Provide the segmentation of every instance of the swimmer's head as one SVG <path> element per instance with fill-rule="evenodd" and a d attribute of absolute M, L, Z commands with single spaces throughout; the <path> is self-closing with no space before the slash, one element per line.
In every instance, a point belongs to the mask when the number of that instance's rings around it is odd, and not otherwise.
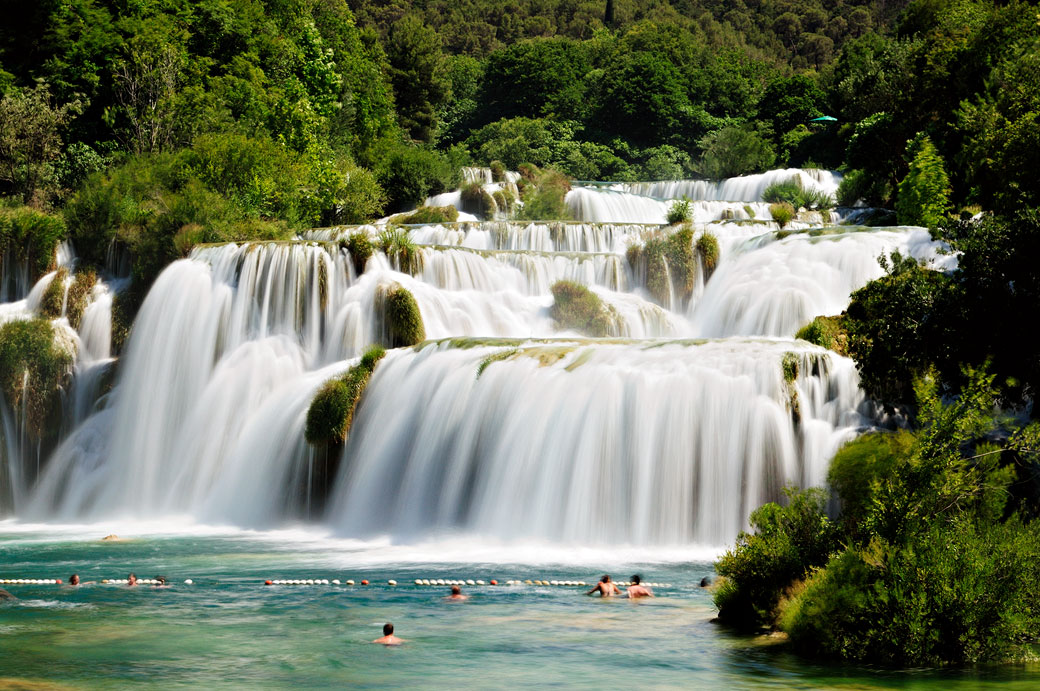
<path fill-rule="evenodd" d="M 633 584 L 635 585 L 639 585 L 641 581 L 641 576 L 637 574 L 636 575 L 632 575 L 630 579 Z"/>
<path fill-rule="evenodd" d="M 386 623 L 383 627 L 383 632 L 384 636 L 388 636 L 394 634 L 394 627 L 392 623 Z"/>
<path fill-rule="evenodd" d="M 79 585 L 80 581 L 78 574 L 74 574 L 69 577 L 68 581 L 70 585 L 74 586 Z"/>
<path fill-rule="evenodd" d="M 606 574 L 601 577 L 600 582 L 603 583 L 608 583 L 611 581 L 611 577 Z"/>
<path fill-rule="evenodd" d="M 127 578 L 128 583 L 132 585 L 136 584 L 137 580 L 137 578 L 135 574 L 134 573 L 130 573 Z"/>
<path fill-rule="evenodd" d="M 452 595 L 457 595 L 461 594 L 461 589 L 459 586 L 455 585 L 454 587 L 453 585 L 451 591 Z"/>

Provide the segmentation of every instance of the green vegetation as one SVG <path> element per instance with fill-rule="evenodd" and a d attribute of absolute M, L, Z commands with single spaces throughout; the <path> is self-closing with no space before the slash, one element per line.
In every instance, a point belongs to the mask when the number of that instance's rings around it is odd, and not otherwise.
<path fill-rule="evenodd" d="M 696 168 L 697 172 L 711 179 L 718 179 L 743 175 L 770 169 L 775 163 L 776 155 L 771 144 L 760 134 L 742 127 L 729 126 L 707 135 L 697 143 L 703 154 Z"/>
<path fill-rule="evenodd" d="M 28 263 L 31 281 L 37 280 L 53 266 L 57 247 L 66 234 L 66 225 L 61 217 L 26 207 L 18 207 L 11 209 L 0 207 L 0 257 L 7 253 Z"/>
<path fill-rule="evenodd" d="M 795 209 L 803 208 L 810 209 L 826 209 L 834 206 L 834 200 L 828 195 L 816 189 L 805 189 L 799 177 L 795 176 L 786 181 L 770 184 L 763 192 L 763 200 L 772 203 L 788 203 Z"/>
<path fill-rule="evenodd" d="M 377 243 L 381 251 L 385 254 L 392 265 L 398 270 L 405 273 L 419 273 L 422 269 L 422 256 L 420 248 L 414 244 L 405 229 L 392 226 L 389 226 L 381 232 Z"/>
<path fill-rule="evenodd" d="M 942 160 L 928 136 L 919 136 L 908 145 L 907 154 L 910 159 L 910 168 L 905 178 L 899 183 L 896 210 L 901 224 L 936 227 L 948 217 L 951 207 L 950 198 L 951 190 L 949 180 Z"/>
<path fill-rule="evenodd" d="M 350 234 L 347 238 L 340 241 L 341 247 L 347 250 L 351 257 L 356 274 L 360 276 L 364 272 L 365 267 L 373 252 L 373 245 L 367 233 L 361 231 L 357 231 Z"/>
<path fill-rule="evenodd" d="M 386 336 L 389 347 L 393 348 L 413 346 L 425 340 L 425 329 L 420 311 L 413 295 L 408 290 L 396 285 L 383 296 L 383 304 Z"/>
<path fill-rule="evenodd" d="M 69 374 L 74 355 L 55 341 L 55 332 L 49 321 L 42 319 L 25 320 L 10 321 L 0 326 L 0 393 L 4 395 L 12 409 L 24 420 L 29 434 L 35 439 L 40 439 L 46 432 L 49 418 L 60 411 L 60 392 Z"/>
<path fill-rule="evenodd" d="M 571 281 L 557 281 L 551 288 L 555 300 L 550 312 L 559 329 L 570 329 L 591 337 L 604 337 L 618 334 L 618 318 L 611 308 L 603 304 L 599 297 L 585 286 Z"/>
<path fill-rule="evenodd" d="M 691 298 L 696 278 L 696 259 L 693 238 L 693 229 L 691 224 L 686 223 L 673 233 L 669 235 L 665 241 L 664 250 L 672 283 L 680 299 L 684 301 Z"/>
<path fill-rule="evenodd" d="M 329 380 L 319 390 L 308 409 L 305 428 L 305 437 L 309 444 L 332 446 L 343 444 L 348 436 L 356 410 L 376 364 L 385 356 L 385 350 L 379 346 L 372 346 L 364 354 L 357 365 L 353 366 L 341 378 Z"/>
<path fill-rule="evenodd" d="M 773 219 L 781 229 L 795 217 L 796 212 L 793 206 L 789 202 L 772 203 L 769 208 L 770 213 Z"/>
<path fill-rule="evenodd" d="M 904 666 L 997 662 L 1028 657 L 1040 620 L 1034 604 L 1040 591 L 1040 531 L 1032 519 L 1038 508 L 1032 486 L 1019 479 L 1018 472 L 1035 473 L 1040 443 L 1040 427 L 1011 429 L 999 447 L 985 440 L 1003 425 L 991 416 L 995 397 L 991 376 L 969 373 L 967 386 L 953 402 L 943 404 L 934 379 L 924 378 L 918 384 L 919 429 L 914 433 L 874 433 L 851 442 L 833 460 L 829 480 L 843 508 L 837 521 L 830 520 L 824 510 L 827 496 L 819 489 L 789 493 L 787 507 L 769 503 L 755 511 L 750 519 L 755 533 L 742 533 L 735 547 L 716 564 L 725 580 L 714 593 L 721 620 L 742 627 L 774 626 L 787 633 L 796 649 L 808 654 L 860 662 Z"/>
<path fill-rule="evenodd" d="M 478 182 L 473 182 L 465 185 L 461 190 L 461 202 L 463 210 L 477 215 L 482 216 L 486 219 L 491 219 L 498 210 L 496 201 L 491 193 L 484 189 L 483 185 Z"/>
<path fill-rule="evenodd" d="M 700 260 L 705 273 L 705 281 L 710 278 L 717 267 L 720 255 L 720 251 L 717 237 L 713 234 L 707 231 L 703 231 L 696 241 L 695 246 L 696 253 Z"/>
<path fill-rule="evenodd" d="M 521 197 L 523 205 L 517 214 L 517 218 L 525 220 L 567 220 L 571 217 L 566 207 L 565 198 L 567 193 L 570 189 L 570 182 L 566 175 L 552 169 L 541 171 L 530 169 L 534 176 L 533 180 L 524 176 L 530 182 L 521 188 Z"/>
<path fill-rule="evenodd" d="M 678 224 L 688 222 L 692 220 L 692 215 L 691 202 L 685 195 L 683 197 L 672 202 L 667 213 L 667 220 L 669 224 Z"/>
<path fill-rule="evenodd" d="M 423 206 L 408 214 L 402 214 L 394 216 L 388 220 L 392 223 L 405 225 L 408 224 L 428 224 L 451 223 L 457 221 L 458 217 L 458 210 L 453 206 L 433 207 Z"/>
<path fill-rule="evenodd" d="M 42 296 L 39 311 L 41 316 L 52 320 L 61 317 L 63 312 L 63 305 L 65 297 L 66 282 L 68 278 L 68 272 L 63 266 L 56 271 L 51 282 Z"/>
<path fill-rule="evenodd" d="M 797 332 L 795 337 L 834 351 L 842 355 L 848 355 L 848 338 L 842 317 L 832 317 L 818 316 L 811 322 L 803 327 Z"/>

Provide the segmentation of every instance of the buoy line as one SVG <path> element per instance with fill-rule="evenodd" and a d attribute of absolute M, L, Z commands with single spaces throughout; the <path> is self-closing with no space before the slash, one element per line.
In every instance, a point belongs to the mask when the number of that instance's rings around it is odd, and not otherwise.
<path fill-rule="evenodd" d="M 346 580 L 319 578 L 307 579 L 264 579 L 263 584 L 267 586 L 285 585 L 294 586 L 353 586 L 358 585 L 367 586 L 371 583 L 366 579 L 358 581 L 351 579 Z M 481 579 L 415 578 L 412 583 L 416 586 L 459 586 L 478 587 L 499 585 L 499 581 L 492 579 L 488 581 Z M 592 584 L 585 581 L 550 579 L 514 579 L 501 582 L 507 586 L 572 587 L 586 587 Z M 0 580 L 0 585 L 63 585 L 62 579 L 16 579 L 6 578 Z M 137 585 L 167 585 L 171 582 L 155 579 L 137 579 Z M 97 582 L 107 585 L 127 585 L 127 578 L 111 579 L 105 578 Z M 674 587 L 669 583 L 643 582 L 642 586 L 668 588 Z M 399 582 L 394 579 L 388 579 L 385 584 L 392 587 L 397 586 Z M 615 581 L 618 586 L 628 587 L 635 583 Z M 182 582 L 187 585 L 194 585 L 193 579 L 186 579 Z"/>

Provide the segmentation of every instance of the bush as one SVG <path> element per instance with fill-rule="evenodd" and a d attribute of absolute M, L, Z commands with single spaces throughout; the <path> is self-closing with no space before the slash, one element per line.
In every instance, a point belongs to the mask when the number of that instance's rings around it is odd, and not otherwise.
<path fill-rule="evenodd" d="M 0 208 L 0 258 L 5 253 L 10 252 L 13 256 L 28 262 L 30 281 L 34 282 L 44 275 L 54 264 L 57 247 L 66 235 L 66 226 L 62 218 L 26 207 L 19 207 L 12 209 Z"/>
<path fill-rule="evenodd" d="M 30 436 L 38 440 L 44 435 L 48 419 L 59 410 L 61 389 L 70 371 L 73 360 L 73 354 L 55 343 L 55 332 L 49 321 L 44 319 L 10 321 L 0 326 L 0 390 L 13 410 L 21 410 Z"/>
<path fill-rule="evenodd" d="M 841 317 L 827 317 L 821 316 L 816 318 L 797 332 L 795 337 L 834 351 L 842 355 L 848 355 L 848 337 Z"/>
<path fill-rule="evenodd" d="M 501 161 L 493 160 L 489 165 L 492 176 L 492 180 L 495 182 L 504 182 L 506 170 L 505 166 Z"/>
<path fill-rule="evenodd" d="M 405 229 L 390 226 L 380 234 L 378 242 L 380 249 L 395 268 L 399 271 L 407 273 L 419 273 L 422 269 L 422 256 L 419 247 L 414 244 Z"/>
<path fill-rule="evenodd" d="M 355 412 L 376 365 L 385 355 L 385 350 L 379 346 L 372 346 L 364 354 L 357 365 L 350 368 L 341 378 L 327 381 L 315 396 L 308 410 L 305 429 L 305 437 L 308 442 L 315 445 L 339 445 L 345 441 L 349 433 Z"/>
<path fill-rule="evenodd" d="M 57 319 L 62 316 L 62 310 L 65 297 L 65 283 L 68 278 L 68 272 L 64 267 L 60 267 L 55 273 L 53 278 L 41 297 L 39 312 L 41 316 L 49 320 Z"/>
<path fill-rule="evenodd" d="M 384 301 L 385 319 L 388 343 L 391 348 L 412 346 L 422 342 L 426 338 L 424 325 L 418 305 L 413 296 L 408 290 L 398 286 L 385 295 Z"/>
<path fill-rule="evenodd" d="M 694 246 L 704 268 L 706 281 L 712 275 L 718 264 L 720 252 L 717 236 L 705 230 L 698 238 Z"/>
<path fill-rule="evenodd" d="M 708 178 L 719 179 L 765 171 L 774 165 L 776 156 L 771 144 L 758 134 L 739 127 L 726 127 L 701 139 L 698 144 L 703 152 L 701 159 L 697 165 L 697 171 Z"/>
<path fill-rule="evenodd" d="M 929 137 L 920 135 L 907 146 L 907 156 L 911 158 L 909 171 L 899 184 L 896 205 L 896 210 L 901 224 L 918 225 L 935 228 L 948 217 L 951 207 L 950 197 L 952 190 L 942 159 Z"/>
<path fill-rule="evenodd" d="M 602 337 L 613 335 L 617 332 L 616 321 L 612 312 L 605 306 L 597 295 L 583 285 L 570 281 L 557 281 L 551 288 L 554 299 L 551 314 L 558 328 L 574 330 L 589 336 Z"/>
<path fill-rule="evenodd" d="M 786 492 L 788 500 L 787 507 L 772 503 L 764 504 L 751 514 L 749 521 L 755 533 L 740 533 L 734 549 L 726 553 L 716 564 L 716 571 L 732 583 L 727 588 L 716 592 L 715 603 L 719 608 L 719 620 L 744 628 L 753 628 L 771 624 L 775 619 L 782 592 L 801 579 L 814 567 L 824 565 L 836 545 L 834 527 L 825 514 L 826 494 L 818 489 L 797 491 L 789 488 Z"/>
<path fill-rule="evenodd" d="M 387 194 L 387 210 L 394 212 L 404 211 L 420 206 L 428 196 L 439 193 L 456 186 L 461 171 L 454 169 L 445 155 L 428 149 L 401 145 L 392 149 L 381 158 L 376 173 L 377 180 Z"/>
<path fill-rule="evenodd" d="M 667 220 L 669 224 L 677 224 L 687 222 L 692 220 L 692 215 L 691 202 L 685 195 L 681 198 L 672 202 L 667 213 Z"/>
<path fill-rule="evenodd" d="M 771 184 L 764 189 L 762 196 L 764 201 L 772 203 L 789 203 L 796 209 L 800 208 L 813 209 L 824 209 L 833 207 L 834 203 L 830 196 L 820 190 L 803 188 L 799 176 L 794 176 L 788 180 Z"/>
<path fill-rule="evenodd" d="M 364 271 L 367 263 L 373 252 L 372 242 L 364 231 L 358 231 L 351 234 L 344 240 L 340 240 L 340 246 L 348 251 L 352 260 L 356 275 L 361 275 Z"/>
<path fill-rule="evenodd" d="M 769 210 L 774 221 L 778 224 L 781 229 L 795 217 L 795 210 L 791 204 L 785 202 L 781 203 L 774 203 L 770 205 Z"/>
<path fill-rule="evenodd" d="M 867 206 L 884 206 L 892 195 L 888 182 L 879 176 L 872 176 L 864 170 L 855 169 L 849 171 L 843 176 L 836 193 L 839 206 L 854 207 L 861 199 Z"/>
<path fill-rule="evenodd" d="M 696 277 L 696 259 L 693 241 L 693 230 L 691 224 L 685 224 L 666 238 L 664 249 L 673 286 L 681 300 L 688 300 L 692 295 Z"/>
<path fill-rule="evenodd" d="M 465 185 L 461 190 L 461 205 L 464 211 L 489 218 L 493 216 L 497 211 L 497 205 L 493 197 L 484 187 L 482 183 L 478 182 L 472 182 Z"/>
<path fill-rule="evenodd" d="M 526 220 L 567 220 L 570 216 L 566 206 L 565 197 L 570 188 L 570 180 L 560 172 L 551 169 L 539 173 L 534 185 L 528 185 L 525 189 L 523 195 L 524 204 L 518 214 L 518 218 Z"/>

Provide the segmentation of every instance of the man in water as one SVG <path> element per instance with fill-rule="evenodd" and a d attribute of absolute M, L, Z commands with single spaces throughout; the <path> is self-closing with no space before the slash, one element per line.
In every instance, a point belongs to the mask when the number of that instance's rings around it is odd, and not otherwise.
<path fill-rule="evenodd" d="M 648 587 L 641 585 L 641 576 L 637 574 L 630 577 L 632 584 L 627 588 L 626 592 L 628 599 L 634 599 L 644 597 L 654 597 L 653 593 Z"/>
<path fill-rule="evenodd" d="M 600 592 L 602 598 L 612 597 L 621 594 L 617 586 L 611 581 L 611 577 L 608 575 L 603 575 L 598 584 L 585 594 L 590 596 L 597 592 Z"/>
<path fill-rule="evenodd" d="M 80 578 L 77 574 L 73 574 L 69 577 L 68 582 L 69 586 L 76 586 L 80 585 Z"/>
<path fill-rule="evenodd" d="M 128 586 L 133 587 L 137 585 L 137 576 L 133 573 L 128 574 L 127 582 Z"/>
<path fill-rule="evenodd" d="M 459 602 L 467 600 L 468 596 L 462 594 L 460 586 L 454 585 L 456 586 L 452 586 L 451 593 L 446 599 L 450 601 L 455 601 Z"/>
<path fill-rule="evenodd" d="M 388 646 L 393 646 L 400 645 L 405 641 L 393 635 L 394 631 L 394 627 L 392 623 L 386 623 L 383 627 L 383 636 L 371 642 Z"/>

